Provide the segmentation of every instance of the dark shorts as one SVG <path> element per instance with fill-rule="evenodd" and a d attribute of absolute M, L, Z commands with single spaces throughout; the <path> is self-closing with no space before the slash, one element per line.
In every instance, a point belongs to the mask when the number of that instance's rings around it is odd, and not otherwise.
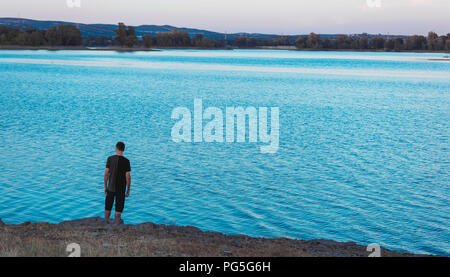
<path fill-rule="evenodd" d="M 114 192 L 107 191 L 107 193 L 105 201 L 105 210 L 107 211 L 111 211 L 115 199 L 115 211 L 120 213 L 123 211 L 124 207 L 125 198 L 125 194 L 117 194 Z"/>

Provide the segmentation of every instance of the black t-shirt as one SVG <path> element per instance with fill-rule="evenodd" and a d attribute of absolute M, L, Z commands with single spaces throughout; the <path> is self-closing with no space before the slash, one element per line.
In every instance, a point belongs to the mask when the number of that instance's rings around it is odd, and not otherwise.
<path fill-rule="evenodd" d="M 121 193 L 125 193 L 126 185 L 126 172 L 131 171 L 130 164 L 129 160 L 122 156 L 114 155 L 107 158 L 106 168 L 109 168 L 108 188 L 107 189 L 112 192 Z"/>

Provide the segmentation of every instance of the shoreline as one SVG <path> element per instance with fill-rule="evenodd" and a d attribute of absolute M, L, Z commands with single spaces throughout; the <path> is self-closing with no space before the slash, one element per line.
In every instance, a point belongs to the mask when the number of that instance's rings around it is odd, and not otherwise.
<path fill-rule="evenodd" d="M 234 50 L 234 48 L 227 47 L 223 48 L 209 48 L 187 47 L 159 47 L 155 48 L 135 47 L 130 48 L 124 47 L 95 47 L 73 46 L 36 46 L 38 47 L 30 46 L 3 45 L 0 45 L 0 50 L 45 50 L 52 51 L 73 50 L 96 51 L 106 51 L 129 52 L 138 52 L 143 51 L 148 52 L 159 51 L 168 49 L 177 50 Z"/>
<path fill-rule="evenodd" d="M 72 47 L 62 46 L 49 46 L 44 47 L 40 46 L 41 47 L 25 46 L 0 46 L 0 50 L 45 50 L 52 51 L 71 50 L 75 50 L 98 51 L 110 51 L 125 52 L 148 51 L 160 51 L 160 50 L 149 48 L 142 48 L 138 47 L 134 48 L 108 47 L 96 47 L 98 48 L 90 47 L 76 46 Z"/>
<path fill-rule="evenodd" d="M 69 243 L 78 243 L 81 248 L 81 256 L 110 256 L 197 257 L 321 257 L 368 257 L 367 246 L 358 244 L 354 242 L 340 242 L 324 239 L 303 240 L 299 239 L 251 237 L 246 235 L 227 235 L 219 232 L 203 231 L 196 227 L 167 225 L 148 222 L 137 224 L 117 224 L 109 223 L 99 217 L 91 217 L 51 224 L 46 222 L 13 224 L 5 224 L 0 220 L 0 256 L 67 256 L 66 247 Z M 416 254 L 391 250 L 381 247 L 381 257 L 407 257 L 430 256 L 425 254 Z"/>

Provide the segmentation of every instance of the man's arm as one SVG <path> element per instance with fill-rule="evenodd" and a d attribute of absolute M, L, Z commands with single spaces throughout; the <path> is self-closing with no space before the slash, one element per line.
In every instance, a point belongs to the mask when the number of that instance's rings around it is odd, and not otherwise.
<path fill-rule="evenodd" d="M 127 188 L 126 197 L 128 197 L 130 193 L 131 177 L 130 171 L 127 171 L 126 174 L 126 178 Z"/>
<path fill-rule="evenodd" d="M 107 185 L 109 174 L 109 168 L 107 168 L 105 169 L 104 180 L 104 191 L 106 195 L 107 193 Z"/>

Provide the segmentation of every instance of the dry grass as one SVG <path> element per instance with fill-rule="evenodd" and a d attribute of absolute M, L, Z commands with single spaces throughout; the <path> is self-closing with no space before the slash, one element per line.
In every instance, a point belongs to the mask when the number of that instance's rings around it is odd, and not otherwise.
<path fill-rule="evenodd" d="M 0 256 L 4 257 L 19 256 L 32 257 L 36 256 L 45 257 L 67 256 L 66 248 L 69 243 L 78 243 L 81 247 L 81 256 L 97 257 L 128 256 L 179 256 L 199 256 L 206 257 L 229 256 L 248 257 L 255 256 L 259 257 L 268 256 L 368 256 L 365 247 L 352 243 L 343 243 L 321 240 L 305 241 L 301 240 L 253 238 L 246 236 L 229 236 L 213 232 L 204 232 L 192 227 L 180 227 L 151 224 L 142 228 L 134 228 L 134 226 L 124 226 L 118 229 L 112 229 L 104 227 L 74 226 L 65 226 L 43 223 L 32 223 L 34 224 L 11 225 L 0 226 Z M 382 256 L 406 256 L 410 254 L 391 251 L 383 249 Z"/>

